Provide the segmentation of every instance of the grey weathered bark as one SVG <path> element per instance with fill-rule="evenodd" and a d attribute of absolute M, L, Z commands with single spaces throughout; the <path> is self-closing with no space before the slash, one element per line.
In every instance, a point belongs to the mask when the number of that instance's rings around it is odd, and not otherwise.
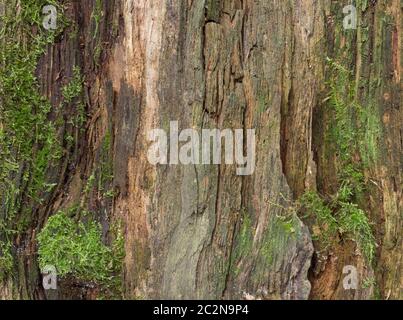
<path fill-rule="evenodd" d="M 73 66 L 80 66 L 85 77 L 84 100 L 88 119 L 84 131 L 72 128 L 67 122 L 79 112 L 73 102 L 62 110 L 64 121 L 58 129 L 61 139 L 68 132 L 76 138 L 76 146 L 66 150 L 58 168 L 48 171 L 49 178 L 58 184 L 42 204 L 35 204 L 32 223 L 15 243 L 22 253 L 17 260 L 18 276 L 8 278 L 0 289 L 0 298 L 45 298 L 37 265 L 35 236 L 50 215 L 82 201 L 87 181 L 107 161 L 113 166 L 113 180 L 107 182 L 115 191 L 113 199 L 102 196 L 95 186 L 85 201 L 87 209 L 95 213 L 104 226 L 115 220 L 122 220 L 125 234 L 124 293 L 125 298 L 267 299 L 369 299 L 377 288 L 381 298 L 401 298 L 402 209 L 402 153 L 401 70 L 401 5 L 398 0 L 360 1 L 358 30 L 343 30 L 343 8 L 349 1 L 312 0 L 288 1 L 216 0 L 196 1 L 124 0 L 102 1 L 99 25 L 94 20 L 95 0 L 83 1 L 63 1 L 64 13 L 73 22 L 41 58 L 37 70 L 41 93 L 48 97 L 55 109 L 60 104 L 62 87 L 71 79 Z M 336 192 L 335 161 L 327 151 L 326 132 L 334 119 L 325 109 L 329 76 L 325 57 L 347 61 L 356 78 L 360 102 L 375 101 L 378 120 L 382 122 L 382 135 L 377 144 L 380 156 L 364 173 L 368 181 L 372 181 L 360 204 L 370 213 L 378 245 L 374 268 L 357 251 L 357 245 L 351 240 L 340 241 L 319 259 L 312 240 L 313 222 L 297 216 L 295 201 L 309 188 L 324 194 Z M 147 132 L 154 128 L 168 128 L 171 120 L 178 120 L 181 128 L 256 128 L 256 170 L 251 177 L 236 176 L 235 166 L 224 165 L 208 166 L 152 166 L 147 160 Z M 352 264 L 359 269 L 360 283 L 374 273 L 377 285 L 350 291 L 343 289 L 343 268 Z M 60 297 L 76 296 L 67 284 L 61 288 Z M 102 146 L 109 135 L 113 137 L 106 156 Z M 292 232 L 283 227 L 283 220 L 291 221 Z M 94 297 L 94 292 L 81 293 L 88 298 Z"/>

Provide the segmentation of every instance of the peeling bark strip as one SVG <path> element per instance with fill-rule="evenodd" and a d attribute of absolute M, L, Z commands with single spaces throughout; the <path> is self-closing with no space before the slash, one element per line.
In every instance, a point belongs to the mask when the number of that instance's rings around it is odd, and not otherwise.
<path fill-rule="evenodd" d="M 11 242 L 12 269 L 1 274 L 5 251 L 0 253 L 0 299 L 93 298 L 110 295 L 99 283 L 72 278 L 59 280 L 57 292 L 44 291 L 38 263 L 37 237 L 50 217 L 61 211 L 75 221 L 93 220 L 100 223 L 103 244 L 113 246 L 113 225 L 120 223 L 125 240 L 121 298 L 221 299 L 402 299 L 402 113 L 401 109 L 402 9 L 398 0 L 357 1 L 357 29 L 343 29 L 344 7 L 352 1 L 310 0 L 286 1 L 256 0 L 62 0 L 58 9 L 64 20 L 61 32 L 46 48 L 36 67 L 38 90 L 52 105 L 46 120 L 55 127 L 54 137 L 61 145 L 61 157 L 43 165 L 43 179 L 49 187 L 36 193 L 40 199 L 30 198 L 27 193 L 33 184 L 23 179 L 31 171 L 29 158 L 18 162 L 18 173 L 7 175 L 15 189 L 16 219 L 5 226 L 19 232 L 11 236 L 0 228 L 1 251 Z M 252 176 L 238 176 L 234 164 L 152 165 L 147 158 L 150 130 L 160 128 L 168 132 L 172 121 L 180 123 L 180 129 L 231 129 L 256 130 L 256 168 Z M 299 200 L 307 191 L 315 191 L 325 201 L 332 202 L 340 191 L 339 175 L 347 171 L 342 162 L 343 157 L 361 169 L 364 188 L 349 201 L 364 211 L 371 224 L 377 245 L 374 262 L 366 261 L 358 241 L 342 230 L 336 230 L 331 246 L 324 249 L 318 238 L 330 225 L 320 227 L 314 217 L 300 211 Z M 337 112 L 329 107 L 329 96 L 339 94 L 329 83 L 342 77 L 330 69 L 328 61 L 348 72 L 348 83 L 340 83 L 340 92 L 354 91 L 351 104 L 362 107 L 365 121 L 360 122 L 360 114 L 349 111 L 348 123 L 359 124 L 350 131 L 365 132 L 357 152 L 352 146 L 347 154 L 338 154 L 335 148 L 344 137 L 334 137 L 333 125 L 341 124 Z M 0 132 L 12 132 L 7 116 L 7 92 L 3 91 L 10 68 L 6 61 L 0 61 Z M 0 16 L 19 16 L 22 1 L 0 0 Z M 346 290 L 343 286 L 345 266 L 354 266 L 358 273 L 358 289 Z M 24 33 L 38 34 L 37 22 L 20 31 L 20 48 L 26 44 Z M 42 158 L 43 144 L 33 143 L 29 151 L 35 161 Z M 8 201 L 2 192 L 0 196 L 0 224 L 7 215 Z M 18 149 L 11 146 L 12 153 L 0 157 L 0 168 L 4 168 L 8 156 L 18 159 Z M 79 69 L 84 79 L 82 84 L 73 71 Z M 1 174 L 0 190 L 6 190 Z M 5 45 L 0 48 L 1 56 L 6 53 Z M 338 219 L 336 209 L 331 212 Z"/>

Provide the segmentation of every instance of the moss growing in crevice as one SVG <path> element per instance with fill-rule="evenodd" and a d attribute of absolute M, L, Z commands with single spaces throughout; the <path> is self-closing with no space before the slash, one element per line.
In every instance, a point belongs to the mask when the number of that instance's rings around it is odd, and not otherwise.
<path fill-rule="evenodd" d="M 376 161 L 378 155 L 377 146 L 381 131 L 381 127 L 379 121 L 379 116 L 375 102 L 370 99 L 365 106 L 361 105 L 358 101 L 355 85 L 351 78 L 353 75 L 345 67 L 328 58 L 328 63 L 332 77 L 328 83 L 330 90 L 330 94 L 328 99 L 329 105 L 329 110 L 333 115 L 334 121 L 331 127 L 330 135 L 328 140 L 332 144 L 339 159 L 342 171 L 347 171 L 345 176 L 352 176 L 351 170 L 362 173 L 364 168 L 366 168 Z M 357 161 L 353 158 L 358 156 L 360 157 Z"/>
<path fill-rule="evenodd" d="M 95 3 L 91 17 L 92 20 L 94 24 L 93 39 L 95 41 L 93 53 L 93 59 L 95 66 L 99 66 L 102 50 L 102 45 L 99 38 L 100 34 L 100 24 L 104 14 L 103 9 L 103 0 L 95 0 Z"/>
<path fill-rule="evenodd" d="M 328 100 L 328 110 L 332 116 L 332 122 L 326 142 L 331 148 L 335 156 L 337 165 L 337 179 L 339 187 L 336 193 L 325 197 L 316 192 L 308 191 L 299 199 L 299 205 L 304 208 L 307 214 L 316 218 L 316 226 L 321 229 L 314 231 L 314 235 L 323 248 L 327 248 L 334 240 L 337 234 L 356 241 L 362 253 L 371 265 L 375 254 L 376 244 L 368 214 L 360 206 L 360 199 L 366 187 L 365 170 L 377 160 L 377 146 L 380 133 L 380 126 L 376 109 L 373 103 L 363 106 L 358 101 L 355 84 L 352 79 L 353 75 L 346 67 L 336 61 L 328 59 L 330 78 L 328 85 L 330 90 Z"/>

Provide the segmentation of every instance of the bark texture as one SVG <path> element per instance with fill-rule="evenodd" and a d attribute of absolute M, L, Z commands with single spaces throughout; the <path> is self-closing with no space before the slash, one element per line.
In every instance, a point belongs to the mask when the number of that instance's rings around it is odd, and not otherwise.
<path fill-rule="evenodd" d="M 27 198 L 20 192 L 22 207 L 29 208 L 31 219 L 22 232 L 13 238 L 14 273 L 6 277 L 0 287 L 0 298 L 52 298 L 43 290 L 37 260 L 37 235 L 52 214 L 81 203 L 101 222 L 106 242 L 112 221 L 122 221 L 125 243 L 123 294 L 124 298 L 223 299 L 338 299 L 402 298 L 402 113 L 401 109 L 402 7 L 399 0 L 357 1 L 358 30 L 343 30 L 343 8 L 350 1 L 311 0 L 285 1 L 263 0 L 90 0 L 60 1 L 70 22 L 40 59 L 36 70 L 40 93 L 49 99 L 52 106 L 48 121 L 58 118 L 57 134 L 63 146 L 63 156 L 56 165 L 46 170 L 46 178 L 57 185 L 52 191 L 43 192 L 41 203 Z M 299 211 L 295 203 L 309 189 L 324 195 L 337 193 L 337 155 L 331 151 L 328 133 L 335 117 L 327 108 L 330 73 L 328 58 L 343 64 L 353 75 L 356 100 L 374 114 L 382 130 L 375 140 L 378 155 L 364 170 L 366 187 L 357 203 L 368 213 L 377 244 L 374 264 L 367 262 L 356 242 L 341 235 L 333 245 L 323 252 L 312 238 L 317 230 L 315 222 Z M 168 129 L 172 120 L 179 121 L 180 128 L 256 129 L 256 170 L 252 176 L 236 176 L 236 167 L 228 165 L 152 166 L 147 159 L 148 142 L 146 133 L 155 128 Z M 85 80 L 82 96 L 60 107 L 63 100 L 62 89 L 73 77 L 73 66 L 80 67 Z M 96 298 L 99 292 L 89 285 L 76 288 L 66 280 L 56 293 L 59 298 Z M 357 266 L 360 283 L 358 290 L 345 290 L 343 268 L 347 265 Z M 80 129 L 69 122 L 80 113 L 79 103 L 85 106 L 86 121 Z M 0 12 L 18 12 L 18 0 L 11 4 L 0 1 Z M 75 139 L 72 145 L 64 141 L 67 134 Z M 98 181 L 88 190 L 88 179 Z M 113 190 L 113 196 L 107 195 L 101 190 Z M 102 179 L 106 167 L 112 172 Z"/>

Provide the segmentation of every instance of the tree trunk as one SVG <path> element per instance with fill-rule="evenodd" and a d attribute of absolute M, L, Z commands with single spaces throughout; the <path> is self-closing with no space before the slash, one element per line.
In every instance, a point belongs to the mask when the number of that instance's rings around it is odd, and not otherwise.
<path fill-rule="evenodd" d="M 402 8 L 399 0 L 356 1 L 357 29 L 343 29 L 344 8 L 350 1 L 311 0 L 287 1 L 257 0 L 101 0 L 59 1 L 59 32 L 43 30 L 41 11 L 35 20 L 31 11 L 46 5 L 46 1 L 38 1 L 34 8 L 20 0 L 1 0 L 1 16 L 26 21 L 24 27 L 7 29 L 7 22 L 2 21 L 1 50 L 0 145 L 4 151 L 1 156 L 0 218 L 3 258 L 10 250 L 13 268 L 1 271 L 0 299 L 100 298 L 104 291 L 97 281 L 83 281 L 71 276 L 59 278 L 58 291 L 44 291 L 38 260 L 38 236 L 51 216 L 77 208 L 71 219 L 87 223 L 90 218 L 102 224 L 102 241 L 110 247 L 113 239 L 112 224 L 120 224 L 124 237 L 122 288 L 118 295 L 125 298 L 222 299 L 402 299 L 402 168 L 401 53 Z M 149 131 L 155 128 L 169 129 L 170 121 L 179 121 L 179 129 L 233 129 L 256 129 L 256 166 L 252 176 L 237 176 L 236 165 L 151 165 L 147 158 Z M 50 102 L 51 108 L 43 122 L 34 117 L 17 135 L 15 108 L 25 104 L 21 75 L 13 76 L 16 63 L 7 50 L 14 42 L 21 48 L 32 48 L 32 35 L 49 35 L 56 35 L 36 61 L 34 88 Z M 49 139 L 32 139 L 33 133 L 50 123 L 54 127 L 52 145 L 60 146 L 61 157 L 43 157 Z M 358 287 L 352 290 L 345 289 L 345 266 L 354 266 L 358 273 Z M 75 95 L 72 84 L 77 78 L 78 69 L 84 80 Z M 303 199 L 315 197 L 323 205 L 318 207 Z M 43 174 L 43 184 L 36 183 L 38 167 Z M 18 164 L 13 170 L 5 169 L 13 160 Z M 329 222 L 321 216 L 328 208 L 330 212 Z M 36 116 L 40 109 L 31 108 L 28 112 Z M 24 150 L 21 146 L 23 141 L 31 141 Z M 12 87 L 4 79 L 16 82 Z M 83 212 L 92 212 L 89 219 Z M 337 227 L 331 234 L 332 223 Z"/>

